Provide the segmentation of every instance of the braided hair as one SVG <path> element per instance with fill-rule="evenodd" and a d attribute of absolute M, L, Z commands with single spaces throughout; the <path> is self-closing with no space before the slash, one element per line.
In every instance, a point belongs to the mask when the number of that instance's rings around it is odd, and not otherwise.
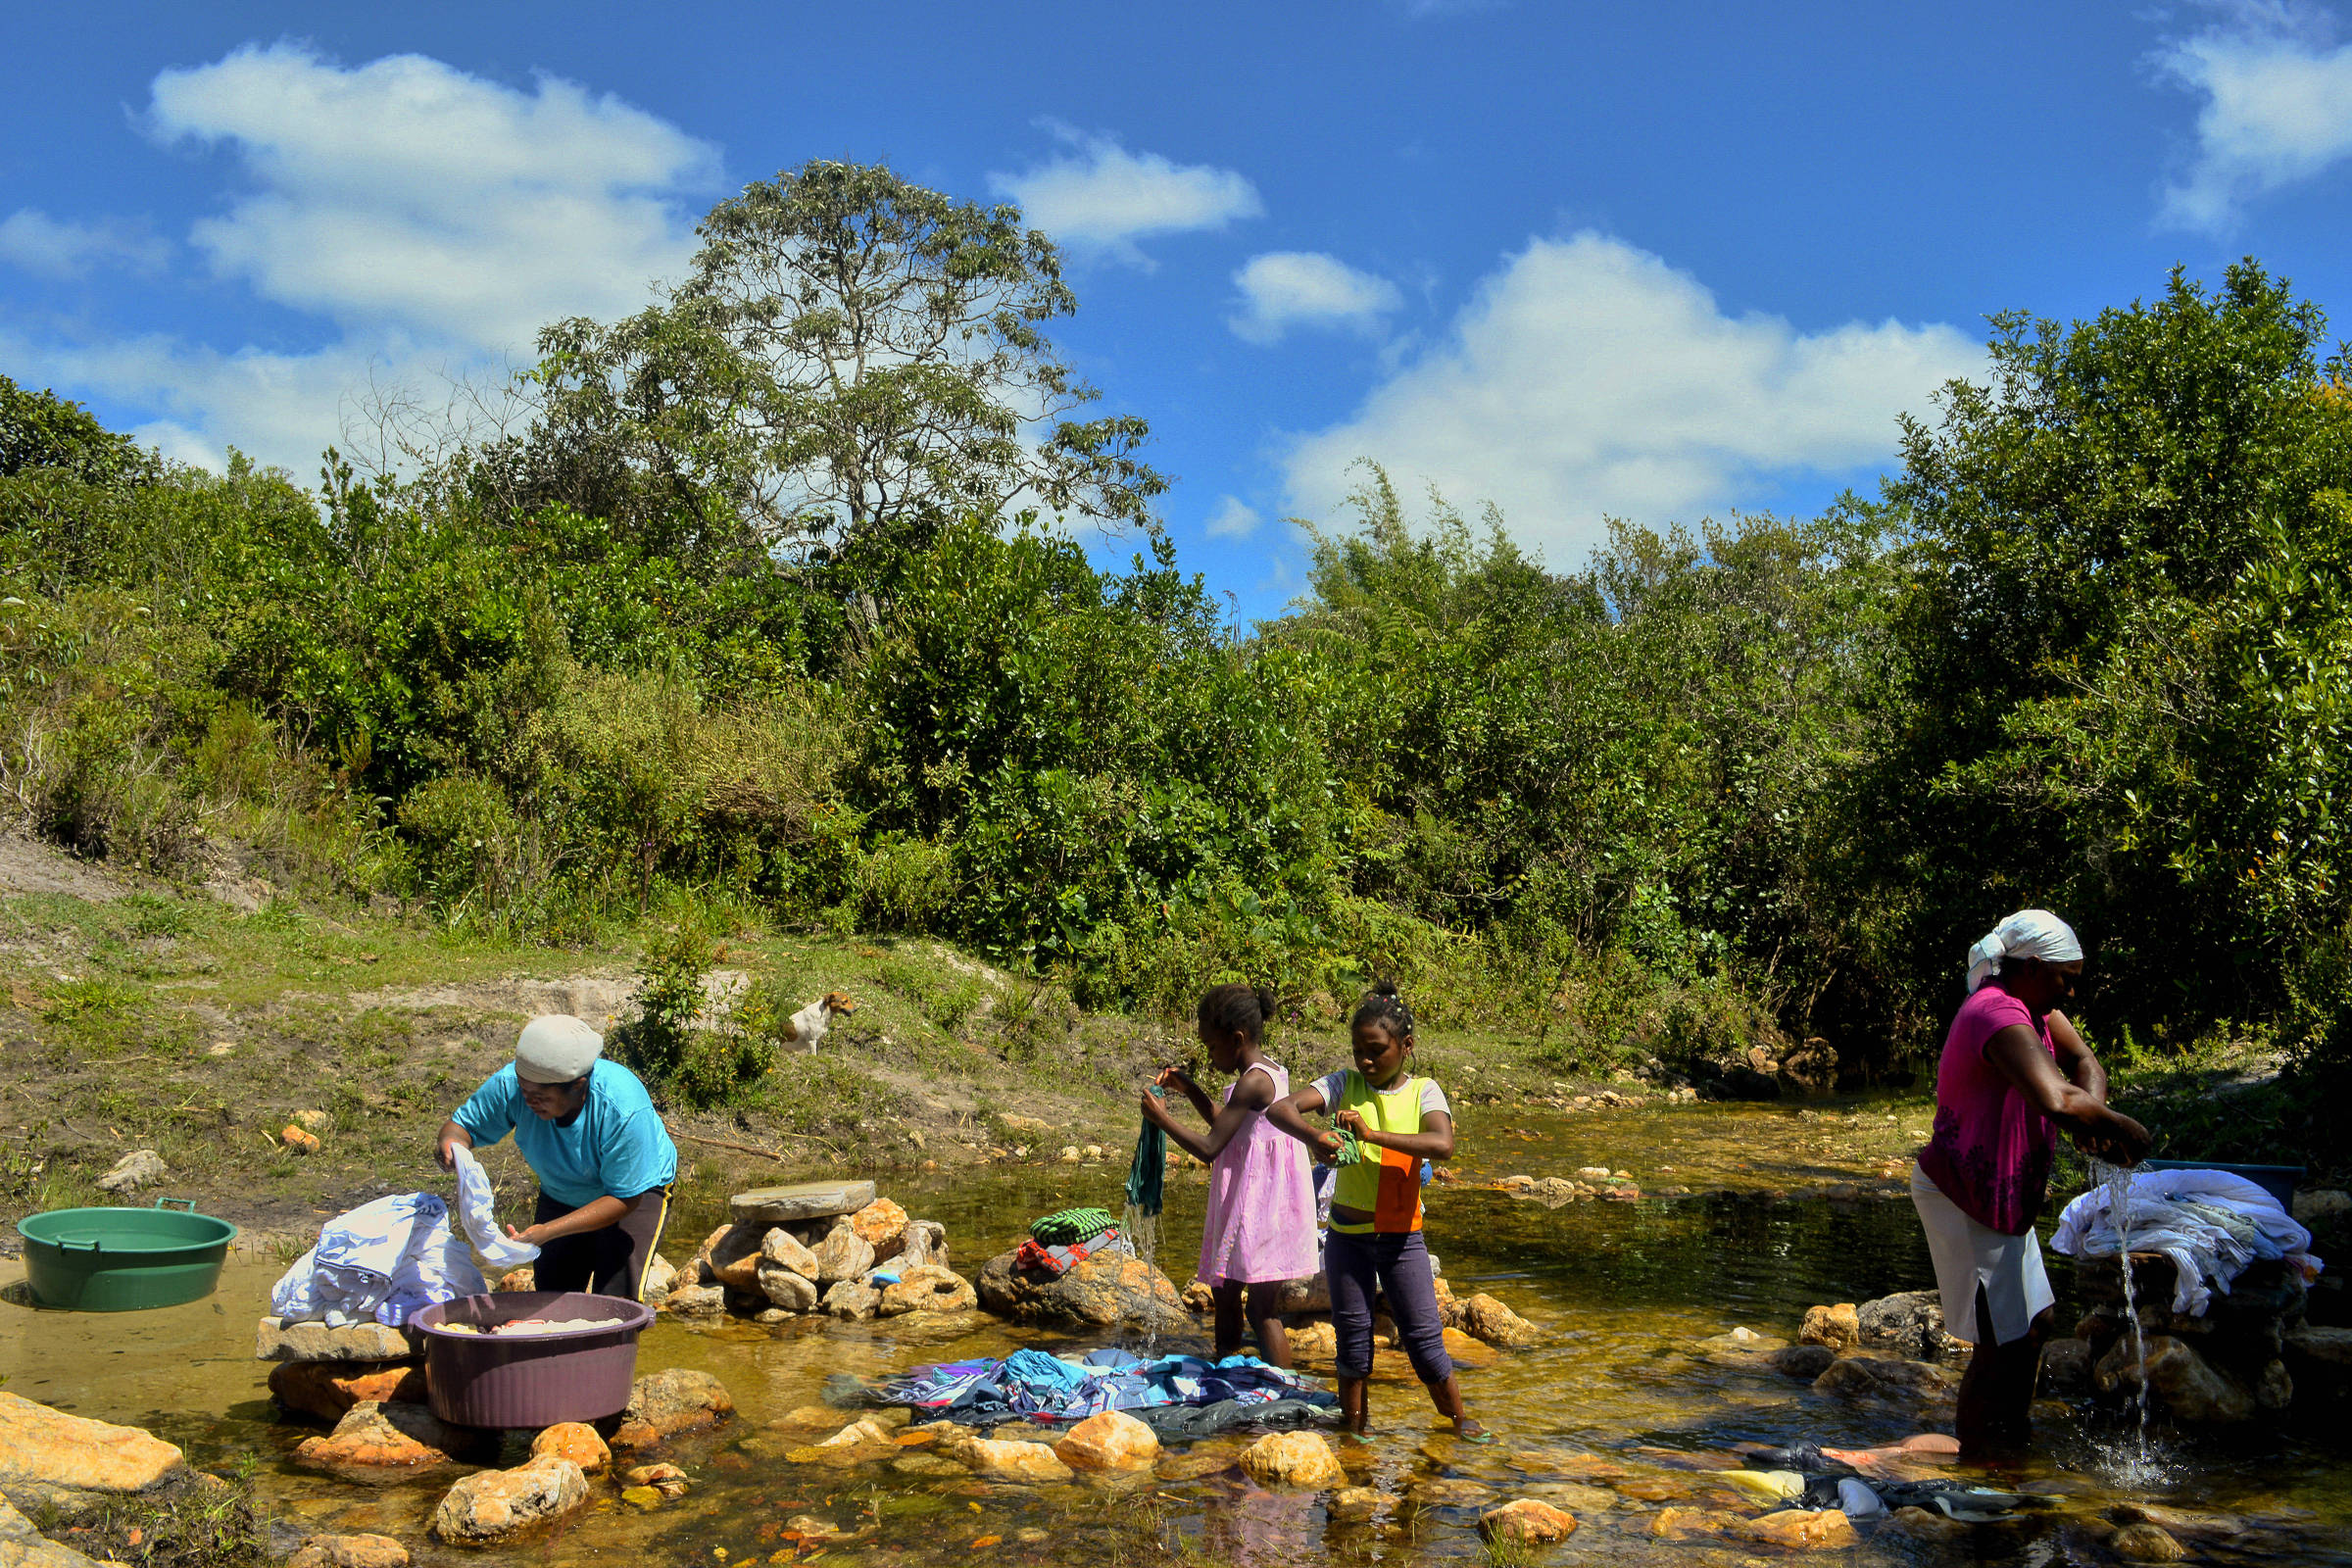
<path fill-rule="evenodd" d="M 1350 1022 L 1351 1029 L 1379 1023 L 1400 1041 L 1414 1034 L 1414 1015 L 1393 981 L 1384 979 L 1377 982 L 1355 1009 Z"/>
<path fill-rule="evenodd" d="M 1227 1034 L 1237 1034 L 1254 1043 L 1262 1044 L 1265 1024 L 1273 1017 L 1277 1000 L 1269 986 L 1230 983 L 1211 989 L 1200 998 L 1198 1010 L 1198 1022 L 1201 1027 Z"/>

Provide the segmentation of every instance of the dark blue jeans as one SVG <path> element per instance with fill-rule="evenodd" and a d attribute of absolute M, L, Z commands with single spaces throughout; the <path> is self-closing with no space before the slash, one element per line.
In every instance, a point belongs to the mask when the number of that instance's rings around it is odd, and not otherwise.
<path fill-rule="evenodd" d="M 1418 1378 L 1427 1385 L 1442 1384 L 1454 1370 L 1443 1341 L 1443 1316 L 1436 1298 L 1428 1254 L 1421 1232 L 1356 1235 L 1333 1230 L 1326 1235 L 1325 1261 L 1337 1345 L 1336 1369 L 1341 1378 L 1368 1378 L 1373 1362 L 1373 1319 L 1376 1298 L 1385 1293 L 1386 1304 Z"/>

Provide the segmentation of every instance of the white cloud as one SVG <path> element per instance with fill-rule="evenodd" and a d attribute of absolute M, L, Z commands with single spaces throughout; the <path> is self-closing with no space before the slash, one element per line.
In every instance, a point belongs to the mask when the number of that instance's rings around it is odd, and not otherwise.
<path fill-rule="evenodd" d="M 321 318 L 323 346 L 312 352 L 208 346 L 177 338 L 0 341 L 14 360 L 62 384 L 100 393 L 148 416 L 136 429 L 174 457 L 216 465 L 228 444 L 309 480 L 326 444 L 345 443 L 347 416 L 369 386 L 427 390 L 450 379 L 498 385 L 512 357 L 529 358 L 539 326 L 568 314 L 615 317 L 644 307 L 657 280 L 681 274 L 694 249 L 691 222 L 716 177 L 717 152 L 656 116 L 547 75 L 525 90 L 468 75 L 441 62 L 409 54 L 346 69 L 299 47 L 243 48 L 212 64 L 157 75 L 147 122 L 159 142 L 229 148 L 243 183 L 221 214 L 197 222 L 190 239 L 220 275 L 246 283 L 259 298 Z"/>
<path fill-rule="evenodd" d="M 1346 423 L 1295 440 L 1284 459 L 1292 512 L 1329 518 L 1349 487 L 1347 467 L 1361 456 L 1382 461 L 1403 486 L 1433 482 L 1457 504 L 1497 503 L 1515 534 L 1565 564 L 1601 539 L 1607 514 L 1658 525 L 1725 509 L 1778 476 L 1839 472 L 1892 452 L 1898 412 L 1921 409 L 1944 380 L 1981 371 L 1984 354 L 1973 340 L 1946 324 L 1851 323 L 1808 335 L 1777 316 L 1726 317 L 1707 288 L 1654 255 L 1608 237 L 1587 232 L 1566 240 L 1537 239 L 1487 278 L 1457 317 L 1446 341 L 1399 368 Z"/>
<path fill-rule="evenodd" d="M 1075 250 L 1098 252 L 1149 266 L 1135 241 L 1154 235 L 1223 227 L 1234 220 L 1261 216 L 1264 207 L 1254 186 L 1239 172 L 1201 165 L 1181 166 L 1158 154 L 1130 152 L 1111 137 L 1085 137 L 1065 126 L 1055 133 L 1078 149 L 1017 173 L 993 172 L 988 176 L 991 189 L 1019 203 L 1029 223 Z"/>
<path fill-rule="evenodd" d="M 55 220 L 37 209 L 21 209 L 0 221 L 0 259 L 33 273 L 60 278 L 76 278 L 101 266 L 118 266 L 145 275 L 160 270 L 169 257 L 170 245 L 138 224 L 119 220 L 102 220 L 94 223 Z"/>
<path fill-rule="evenodd" d="M 1208 536 L 1216 538 L 1245 538 L 1256 529 L 1261 520 L 1258 513 L 1235 497 L 1227 495 L 1222 497 L 1218 508 L 1207 519 L 1204 526 Z"/>
<path fill-rule="evenodd" d="M 1276 252 L 1252 257 L 1233 277 L 1243 296 L 1244 311 L 1228 320 L 1236 334 L 1252 343 L 1268 344 L 1278 341 L 1292 325 L 1376 328 L 1382 317 L 1402 305 L 1402 295 L 1391 281 L 1353 269 L 1327 253 Z"/>
<path fill-rule="evenodd" d="M 654 279 L 678 273 L 692 251 L 691 233 L 670 198 L 714 182 L 716 151 L 654 116 L 544 74 L 528 92 L 468 75 L 435 60 L 407 54 L 345 70 L 296 46 L 242 49 L 210 66 L 163 72 L 154 81 L 151 122 L 161 141 L 232 145 L 255 186 L 191 235 L 221 274 L 246 279 L 263 298 L 326 316 L 346 326 L 396 325 L 431 338 L 494 351 L 527 346 L 538 327 L 558 314 L 616 315 L 642 307 Z"/>
<path fill-rule="evenodd" d="M 2332 18 L 2296 0 L 2248 0 L 2221 7 L 2223 22 L 2197 34 L 2170 42 L 2155 57 L 2161 74 L 2206 99 L 2196 121 L 2196 150 L 2182 175 L 2164 190 L 2159 218 L 2167 225 L 2211 230 L 2229 227 L 2246 202 L 2319 173 L 2352 154 L 2352 44 L 2329 47 Z"/>

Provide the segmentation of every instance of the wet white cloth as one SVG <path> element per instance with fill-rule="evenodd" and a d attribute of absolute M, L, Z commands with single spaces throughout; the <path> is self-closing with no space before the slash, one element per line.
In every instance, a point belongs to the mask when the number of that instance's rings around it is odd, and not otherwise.
<path fill-rule="evenodd" d="M 2225 1294 L 2252 1261 L 2284 1259 L 2309 1281 L 2323 1269 L 2322 1261 L 2308 1251 L 2312 1237 L 2264 1188 L 2242 1177 L 2217 1170 L 2148 1170 L 2130 1177 L 2125 1220 L 2132 1251 L 2161 1253 L 2175 1264 L 2175 1313 L 2204 1316 L 2215 1291 Z M 2052 1238 L 2052 1249 L 2067 1256 L 2110 1257 L 2122 1250 L 2110 1187 L 2094 1187 L 2066 1205 Z"/>
<path fill-rule="evenodd" d="M 271 1291 L 271 1311 L 285 1322 L 321 1321 L 333 1326 L 372 1320 L 398 1326 L 420 1305 L 487 1292 L 487 1283 L 448 1227 L 446 1201 L 430 1193 L 390 1194 L 338 1216 L 322 1227 L 318 1242 L 287 1270 Z"/>
<path fill-rule="evenodd" d="M 2004 957 L 2031 956 L 2054 963 L 2080 961 L 2083 956 L 2077 934 L 2063 920 L 2046 910 L 2025 909 L 2010 915 L 1968 950 L 1965 991 L 1973 995 L 1986 980 L 2000 971 Z"/>
<path fill-rule="evenodd" d="M 496 1218 L 494 1193 L 489 1179 L 470 1148 L 453 1142 L 451 1146 L 459 1188 L 459 1213 L 474 1250 L 494 1268 L 512 1268 L 533 1261 L 540 1253 L 538 1246 L 506 1237 Z"/>
<path fill-rule="evenodd" d="M 1974 1345 L 1986 1342 L 1976 1313 L 1980 1286 L 1991 1310 L 1990 1343 L 2004 1346 L 2026 1337 L 2035 1316 L 2055 1302 L 2034 1231 L 2013 1236 L 1986 1227 L 1965 1213 L 1915 1164 L 1910 1192 L 1925 1230 L 1937 1281 L 1947 1332 Z"/>

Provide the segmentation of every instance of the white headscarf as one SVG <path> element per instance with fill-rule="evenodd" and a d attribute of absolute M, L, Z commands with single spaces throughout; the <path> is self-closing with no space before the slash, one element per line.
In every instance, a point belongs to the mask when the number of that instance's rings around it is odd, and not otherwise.
<path fill-rule="evenodd" d="M 2011 914 L 1968 950 L 1965 991 L 1972 995 L 1992 975 L 1999 972 L 2004 958 L 2012 956 L 2032 956 L 2056 964 L 2080 960 L 2084 956 L 2075 932 L 2062 920 L 2047 910 L 2028 909 Z"/>

